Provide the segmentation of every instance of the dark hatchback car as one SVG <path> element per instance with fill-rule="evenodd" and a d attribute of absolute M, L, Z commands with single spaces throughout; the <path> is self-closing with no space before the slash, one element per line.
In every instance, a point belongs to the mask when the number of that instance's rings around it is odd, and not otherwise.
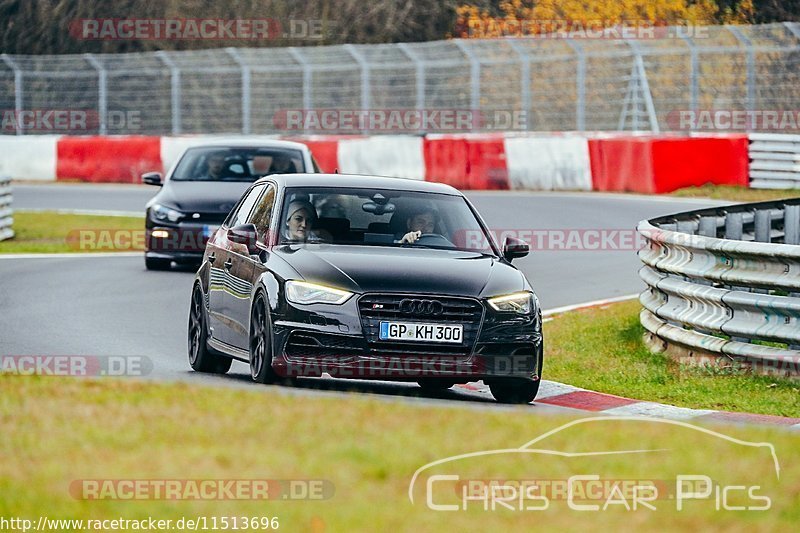
<path fill-rule="evenodd" d="M 142 175 L 143 182 L 163 187 L 146 205 L 146 238 L 145 263 L 148 270 L 160 270 L 169 268 L 172 262 L 199 264 L 208 239 L 216 230 L 245 191 L 258 178 L 274 173 L 319 172 L 307 146 L 299 143 L 276 140 L 218 140 L 207 142 L 187 149 L 168 173 L 164 182 L 160 173 L 153 172 Z"/>
<path fill-rule="evenodd" d="M 249 363 L 252 377 L 257 382 L 327 374 L 334 377 L 414 381 L 429 389 L 446 389 L 455 384 L 484 379 L 498 402 L 529 403 L 537 394 L 542 366 L 541 312 L 536 297 L 524 275 L 510 261 L 528 254 L 527 243 L 509 238 L 498 248 L 471 203 L 459 192 L 448 185 L 395 178 L 315 174 L 269 176 L 256 182 L 238 203 L 208 244 L 193 286 L 188 333 L 189 362 L 196 371 L 225 373 L 234 359 Z"/>

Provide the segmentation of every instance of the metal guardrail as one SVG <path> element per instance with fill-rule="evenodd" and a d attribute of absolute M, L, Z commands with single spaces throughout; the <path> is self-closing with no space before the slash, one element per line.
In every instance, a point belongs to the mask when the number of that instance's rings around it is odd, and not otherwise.
<path fill-rule="evenodd" d="M 639 319 L 646 330 L 645 341 L 653 351 L 665 352 L 680 361 L 692 364 L 737 364 L 761 374 L 800 376 L 800 198 L 784 201 L 743 204 L 683 213 L 640 222 L 637 229 L 648 243 L 638 252 L 643 265 L 639 275 L 648 287 L 639 297 L 643 305 Z"/>
<path fill-rule="evenodd" d="M 780 189 L 800 188 L 800 135 L 759 133 L 749 135 L 750 144 L 749 151 L 751 188 Z"/>
<path fill-rule="evenodd" d="M 12 228 L 13 224 L 12 196 L 11 181 L 11 177 L 0 177 L 0 241 L 12 238 L 15 235 Z"/>

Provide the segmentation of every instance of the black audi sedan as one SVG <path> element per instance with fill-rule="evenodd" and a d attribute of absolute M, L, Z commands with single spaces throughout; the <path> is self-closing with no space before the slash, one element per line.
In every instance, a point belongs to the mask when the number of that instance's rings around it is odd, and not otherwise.
<path fill-rule="evenodd" d="M 318 172 L 318 168 L 307 146 L 300 143 L 278 140 L 217 139 L 201 142 L 185 150 L 164 180 L 158 171 L 142 175 L 142 182 L 163 187 L 146 205 L 145 265 L 148 270 L 160 270 L 169 268 L 172 262 L 199 264 L 208 239 L 217 229 L 240 197 L 257 178 L 274 173 Z"/>
<path fill-rule="evenodd" d="M 500 403 L 528 403 L 534 399 L 539 388 L 543 354 L 540 305 L 527 279 L 510 261 L 528 254 L 528 244 L 510 237 L 499 247 L 469 200 L 449 185 L 396 178 L 326 174 L 271 175 L 252 184 L 208 243 L 192 291 L 188 332 L 189 361 L 194 371 L 226 373 L 234 359 L 249 363 L 252 378 L 257 382 L 327 374 L 333 377 L 412 381 L 434 390 L 483 379 Z"/>

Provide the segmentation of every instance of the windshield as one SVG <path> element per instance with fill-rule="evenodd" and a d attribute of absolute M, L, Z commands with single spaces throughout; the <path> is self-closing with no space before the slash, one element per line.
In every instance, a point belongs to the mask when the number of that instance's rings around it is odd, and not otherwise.
<path fill-rule="evenodd" d="M 296 173 L 305 171 L 302 154 L 299 150 L 262 147 L 223 148 L 219 147 L 198 147 L 189 149 L 181 159 L 170 179 L 177 181 L 235 181 L 252 182 L 264 175 L 279 173 Z"/>
<path fill-rule="evenodd" d="M 469 251 L 495 255 L 489 243 L 489 239 L 464 198 L 460 196 L 432 193 L 370 189 L 342 188 L 304 188 L 287 188 L 283 205 L 280 232 L 280 243 L 295 243 L 299 242 L 398 247 L 417 247 Z"/>

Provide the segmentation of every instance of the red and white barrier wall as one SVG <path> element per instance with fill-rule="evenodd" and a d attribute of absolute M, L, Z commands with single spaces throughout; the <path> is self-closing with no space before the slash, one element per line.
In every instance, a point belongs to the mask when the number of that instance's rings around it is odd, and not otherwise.
<path fill-rule="evenodd" d="M 290 137 L 309 146 L 323 171 L 394 176 L 447 183 L 461 189 L 500 189 L 630 191 L 650 194 L 667 192 L 690 185 L 717 184 L 748 185 L 748 140 L 746 135 L 672 136 L 601 134 L 596 135 L 499 133 L 495 134 L 459 134 Z M 185 148 L 214 138 L 202 136 L 170 137 L 144 136 L 0 136 L 0 174 L 23 180 L 138 183 L 143 172 L 169 169 Z"/>

